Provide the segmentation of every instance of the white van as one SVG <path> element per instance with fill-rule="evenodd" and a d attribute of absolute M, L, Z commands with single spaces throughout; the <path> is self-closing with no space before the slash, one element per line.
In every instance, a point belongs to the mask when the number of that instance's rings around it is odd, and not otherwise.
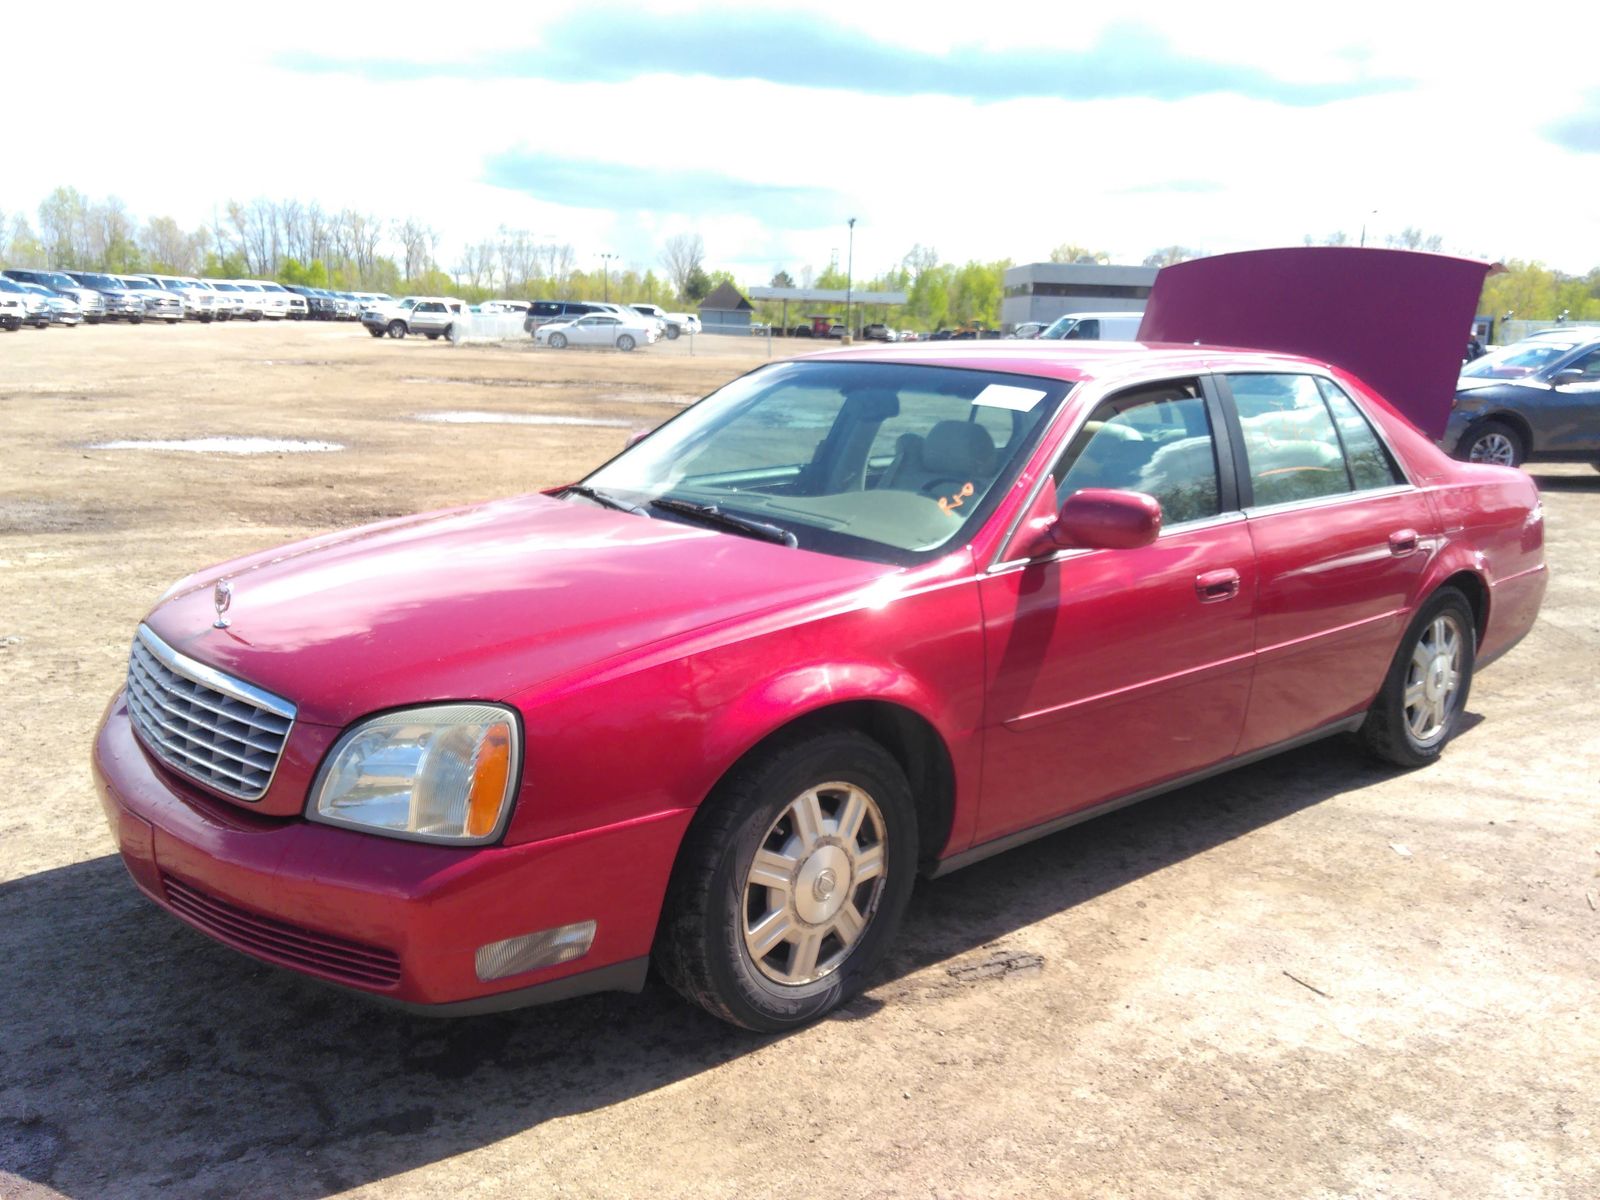
<path fill-rule="evenodd" d="M 1063 314 L 1040 334 L 1039 338 L 1057 340 L 1136 340 L 1143 312 L 1087 312 Z"/>

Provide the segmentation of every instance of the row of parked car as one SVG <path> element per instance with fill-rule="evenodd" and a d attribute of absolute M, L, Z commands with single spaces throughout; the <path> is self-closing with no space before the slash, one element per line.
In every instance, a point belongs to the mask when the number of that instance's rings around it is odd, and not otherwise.
<path fill-rule="evenodd" d="M 0 329 L 13 331 L 26 324 L 35 327 L 91 325 L 109 321 L 177 323 L 186 319 L 207 323 L 231 320 L 332 319 L 358 320 L 363 307 L 391 300 L 386 294 L 342 292 L 281 284 L 265 280 L 226 280 L 154 274 L 125 275 L 99 272 L 9 268 L 0 271 Z"/>
<path fill-rule="evenodd" d="M 452 297 L 408 296 L 396 301 L 385 298 L 363 306 L 358 317 L 372 337 L 402 338 L 415 334 L 434 340 L 452 336 L 458 323 L 472 314 L 522 316 L 524 329 L 538 344 L 560 349 L 570 346 L 599 345 L 624 351 L 701 331 L 701 321 L 694 314 L 666 312 L 657 305 L 645 303 L 625 305 L 608 302 L 494 299 L 473 306 Z"/>

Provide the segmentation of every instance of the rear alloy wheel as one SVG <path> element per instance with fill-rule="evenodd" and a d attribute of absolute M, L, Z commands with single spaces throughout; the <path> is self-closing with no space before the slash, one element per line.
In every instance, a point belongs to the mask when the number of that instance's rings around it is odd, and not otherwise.
<path fill-rule="evenodd" d="M 680 328 L 675 325 L 669 325 L 666 332 L 667 340 L 676 340 L 680 335 Z"/>
<path fill-rule="evenodd" d="M 1514 467 L 1521 465 L 1526 455 L 1526 449 L 1518 432 L 1505 422 L 1490 419 L 1476 428 L 1464 440 L 1460 448 L 1460 457 L 1467 461 Z"/>
<path fill-rule="evenodd" d="M 387 327 L 388 336 L 393 339 L 403 339 L 407 333 L 407 328 L 405 324 L 402 320 L 397 319 L 391 321 Z"/>
<path fill-rule="evenodd" d="M 631 335 L 623 334 L 618 337 L 616 344 L 617 349 L 625 352 L 632 351 L 636 346 L 635 340 Z"/>
<path fill-rule="evenodd" d="M 812 1021 L 853 997 L 866 985 L 893 936 L 911 892 L 917 861 L 917 819 L 910 789 L 898 764 L 879 743 L 856 731 L 840 728 L 797 737 L 760 754 L 735 770 L 698 813 L 676 864 L 656 949 L 659 967 L 677 990 L 723 1020 L 756 1031 L 781 1031 Z"/>
<path fill-rule="evenodd" d="M 558 349 L 564 349 L 567 345 L 567 340 L 565 336 L 559 333 L 554 333 L 549 338 L 549 344 L 551 348 Z"/>
<path fill-rule="evenodd" d="M 1404 767 L 1424 766 L 1436 760 L 1459 721 L 1469 695 L 1476 650 L 1475 620 L 1465 595 L 1451 586 L 1438 590 L 1419 611 L 1407 631 L 1378 696 L 1358 734 L 1372 755 Z"/>

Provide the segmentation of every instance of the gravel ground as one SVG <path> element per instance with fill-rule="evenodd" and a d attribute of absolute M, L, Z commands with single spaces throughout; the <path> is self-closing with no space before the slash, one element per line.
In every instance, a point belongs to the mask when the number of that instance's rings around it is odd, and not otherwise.
<path fill-rule="evenodd" d="M 1600 772 L 1600 475 L 1586 467 L 1537 468 L 1549 515 L 1551 590 L 1535 633 L 1473 687 L 1468 727 L 1435 768 L 1409 774 L 1368 764 L 1343 741 L 1325 742 L 1104 818 L 919 888 L 896 952 L 869 993 L 829 1020 L 781 1039 L 723 1028 L 663 988 L 451 1023 L 409 1018 L 250 961 L 191 932 L 138 897 L 113 852 L 86 768 L 93 726 L 122 675 L 132 628 L 167 583 L 198 566 L 315 531 L 562 482 L 765 355 L 765 343 L 699 339 L 625 355 L 371 340 L 350 325 L 61 329 L 0 337 L 0 855 L 0 1197 L 620 1196 L 1593 1197 L 1600 1194 L 1600 1027 L 1596 1023 Z M 251 454 L 88 448 L 115 440 L 261 438 L 337 443 L 343 450 Z M 414 420 L 427 413 L 512 414 L 520 422 Z"/>

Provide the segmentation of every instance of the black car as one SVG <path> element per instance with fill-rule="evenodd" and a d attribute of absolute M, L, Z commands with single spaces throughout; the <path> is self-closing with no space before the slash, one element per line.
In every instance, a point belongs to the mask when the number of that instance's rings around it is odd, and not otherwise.
<path fill-rule="evenodd" d="M 285 285 L 288 290 L 304 297 L 307 302 L 309 317 L 318 320 L 332 320 L 337 314 L 337 303 L 322 290 L 306 286 Z"/>
<path fill-rule="evenodd" d="M 1515 466 L 1527 461 L 1588 461 L 1600 468 L 1600 328 L 1549 330 L 1482 356 L 1463 367 L 1441 447 L 1458 459 Z"/>

